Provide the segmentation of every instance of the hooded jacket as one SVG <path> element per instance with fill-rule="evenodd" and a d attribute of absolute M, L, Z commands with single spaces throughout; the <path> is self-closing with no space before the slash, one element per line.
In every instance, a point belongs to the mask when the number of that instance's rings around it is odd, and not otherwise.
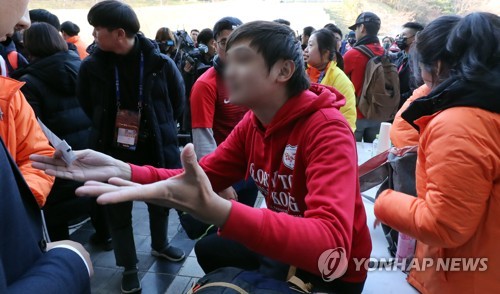
<path fill-rule="evenodd" d="M 424 257 L 433 264 L 420 271 L 412 269 L 408 277 L 408 282 L 423 293 L 493 293 L 500 288 L 500 257 L 498 253 L 500 202 L 500 84 L 491 82 L 500 79 L 500 67 L 493 71 L 487 73 L 488 79 L 483 77 L 474 82 L 452 77 L 441 84 L 428 95 L 414 101 L 401 116 L 420 132 L 416 173 L 417 198 L 391 190 L 387 190 L 381 193 L 375 204 L 375 214 L 380 221 L 417 239 L 415 257 L 422 265 Z M 471 260 L 461 258 L 476 258 Z"/>
<path fill-rule="evenodd" d="M 284 104 L 267 127 L 263 126 L 252 112 L 248 112 L 224 142 L 212 153 L 201 159 L 200 164 L 207 174 L 215 191 L 222 190 L 244 177 L 251 177 L 265 197 L 268 209 L 256 209 L 233 201 L 229 217 L 219 234 L 223 237 L 238 241 L 257 253 L 284 263 L 292 265 L 316 276 L 322 276 L 317 263 L 321 254 L 329 249 L 344 248 L 348 262 L 347 272 L 339 279 L 346 282 L 364 282 L 367 273 L 363 266 L 357 272 L 353 258 L 370 258 L 371 243 L 366 216 L 359 189 L 356 147 L 354 136 L 349 125 L 338 109 L 345 104 L 345 98 L 335 89 L 313 84 L 310 91 L 304 91 Z M 144 184 L 162 180 L 178 174 L 183 170 L 166 170 L 132 165 L 132 181 Z"/>
<path fill-rule="evenodd" d="M 47 156 L 52 156 L 54 152 L 38 123 L 32 109 L 21 92 L 20 89 L 24 84 L 5 77 L 0 77 L 0 135 L 4 141 L 9 152 L 14 160 L 35 197 L 39 206 L 43 206 L 54 182 L 54 177 L 47 175 L 43 171 L 35 169 L 31 166 L 32 162 L 28 157 L 32 154 L 37 154 Z"/>
<path fill-rule="evenodd" d="M 76 86 L 78 73 L 81 63 L 77 54 L 71 50 L 66 52 L 60 52 L 44 58 L 35 61 L 28 66 L 13 73 L 13 77 L 26 83 L 21 89 L 36 114 L 46 126 L 62 139 L 66 140 L 71 147 L 76 150 L 85 149 L 89 147 L 89 139 L 91 124 L 89 119 L 81 107 L 76 95 Z"/>
<path fill-rule="evenodd" d="M 356 108 L 356 100 L 355 91 L 354 87 L 352 83 L 342 70 L 338 67 L 336 62 L 332 60 L 327 66 L 327 68 L 321 81 L 318 81 L 321 75 L 321 74 L 316 68 L 312 67 L 307 67 L 307 72 L 312 82 L 317 82 L 323 85 L 333 87 L 341 93 L 346 99 L 346 104 L 339 109 L 350 125 L 353 132 L 356 130 L 356 119 L 357 115 Z"/>

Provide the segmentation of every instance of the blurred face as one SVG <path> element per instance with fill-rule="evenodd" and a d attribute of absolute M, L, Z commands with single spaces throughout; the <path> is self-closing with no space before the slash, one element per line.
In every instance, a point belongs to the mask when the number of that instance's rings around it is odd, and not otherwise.
<path fill-rule="evenodd" d="M 190 37 L 191 35 L 191 39 L 196 43 L 197 42 L 197 38 L 199 34 L 200 33 L 196 31 L 192 31 Z"/>
<path fill-rule="evenodd" d="M 216 52 L 220 59 L 224 62 L 225 62 L 226 56 L 226 46 L 227 40 L 232 31 L 233 30 L 224 30 L 220 32 L 218 36 L 215 36 L 216 46 Z"/>
<path fill-rule="evenodd" d="M 100 27 L 95 27 L 93 31 L 93 36 L 96 43 L 99 48 L 104 51 L 111 52 L 116 48 L 116 44 L 120 41 L 120 32 L 119 34 L 120 29 L 115 29 L 117 30 L 110 31 L 106 28 Z"/>
<path fill-rule="evenodd" d="M 340 34 L 336 33 L 334 33 L 336 44 L 336 48 L 337 52 L 340 52 L 340 49 L 342 45 L 342 36 Z"/>
<path fill-rule="evenodd" d="M 400 35 L 400 38 L 406 38 L 406 43 L 409 48 L 411 45 L 415 40 L 416 34 L 415 30 L 408 28 L 403 28 L 403 29 Z"/>
<path fill-rule="evenodd" d="M 226 67 L 224 73 L 226 85 L 228 87 L 230 102 L 237 105 L 243 105 L 250 108 L 267 103 L 266 100 L 270 95 L 270 93 L 274 93 L 278 87 L 283 86 L 276 82 L 279 69 L 278 69 L 280 62 L 278 62 L 269 70 L 262 55 L 255 49 L 250 46 L 250 41 L 243 40 L 233 44 L 231 48 L 226 53 Z"/>
<path fill-rule="evenodd" d="M 383 41 L 383 47 L 387 48 L 391 46 L 392 44 L 390 39 L 388 38 L 384 38 Z"/>
<path fill-rule="evenodd" d="M 362 37 L 366 36 L 366 32 L 365 27 L 363 24 L 361 24 L 357 26 L 355 32 L 356 40 L 360 40 Z"/>
<path fill-rule="evenodd" d="M 14 33 L 14 29 L 19 30 L 27 29 L 30 25 L 30 21 L 27 7 L 29 0 L 0 0 L 0 39 L 5 40 L 6 35 L 11 35 Z"/>
<path fill-rule="evenodd" d="M 216 44 L 215 39 L 211 39 L 208 43 L 209 44 L 206 44 L 208 48 L 208 54 L 211 58 L 212 57 L 216 55 Z"/>
<path fill-rule="evenodd" d="M 328 51 L 327 51 L 322 54 L 321 54 L 317 41 L 316 35 L 314 34 L 310 37 L 308 45 L 304 52 L 304 57 L 308 64 L 313 67 L 320 69 L 321 69 L 329 62 L 327 57 L 329 53 Z"/>
<path fill-rule="evenodd" d="M 419 63 L 419 66 L 421 73 L 422 80 L 424 81 L 425 85 L 432 89 L 434 85 L 432 73 L 426 69 L 426 65 L 425 67 L 422 63 Z"/>

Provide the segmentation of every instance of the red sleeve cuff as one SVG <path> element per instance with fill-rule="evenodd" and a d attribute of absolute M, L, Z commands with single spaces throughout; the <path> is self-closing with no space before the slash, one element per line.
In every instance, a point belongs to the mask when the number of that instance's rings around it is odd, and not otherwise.
<path fill-rule="evenodd" d="M 261 235 L 261 230 L 264 218 L 264 213 L 263 209 L 253 208 L 235 201 L 232 201 L 232 206 L 229 217 L 223 227 L 218 232 L 219 236 L 241 242 L 243 244 L 251 248 L 253 244 L 257 244 Z"/>
<path fill-rule="evenodd" d="M 136 183 L 143 184 L 149 184 L 155 182 L 155 181 L 150 170 L 147 166 L 138 166 L 133 164 L 129 164 L 131 168 L 131 181 Z"/>

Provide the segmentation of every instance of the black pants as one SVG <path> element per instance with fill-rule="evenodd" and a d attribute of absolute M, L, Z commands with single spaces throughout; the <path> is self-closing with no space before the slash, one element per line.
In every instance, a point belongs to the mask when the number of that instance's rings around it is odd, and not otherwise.
<path fill-rule="evenodd" d="M 195 250 L 198 262 L 205 273 L 208 273 L 222 267 L 235 267 L 251 271 L 256 270 L 267 276 L 280 280 L 286 280 L 289 268 L 289 265 L 276 261 L 258 254 L 250 250 L 246 247 L 238 242 L 222 238 L 215 234 L 210 234 L 198 241 L 195 246 Z M 328 283 L 323 281 L 321 277 L 299 270 L 297 270 L 296 276 L 300 278 L 305 282 L 313 285 L 313 291 L 340 294 L 353 294 L 362 293 L 364 282 L 358 283 L 349 283 L 337 280 Z"/>
<path fill-rule="evenodd" d="M 83 184 L 81 183 L 57 178 L 51 191 L 43 208 L 47 228 L 51 241 L 57 241 L 69 239 L 68 223 L 79 218 L 85 218 L 90 214 L 92 222 L 97 234 L 102 238 L 109 239 L 109 232 L 104 214 L 104 208 L 95 204 L 95 198 L 80 198 L 75 195 L 75 190 Z"/>
<path fill-rule="evenodd" d="M 138 262 L 134 240 L 132 224 L 132 214 L 133 202 L 124 202 L 126 203 L 115 204 L 107 206 L 107 211 L 113 244 L 114 252 L 117 266 L 121 266 L 126 268 L 135 267 Z M 168 246 L 168 241 L 167 237 L 169 208 L 159 206 L 147 203 L 149 215 L 149 222 L 152 242 L 151 247 L 157 251 L 161 251 Z"/>
<path fill-rule="evenodd" d="M 367 143 L 372 143 L 376 138 L 377 134 L 379 134 L 381 122 L 379 121 L 372 120 L 366 119 L 357 119 L 356 125 L 356 129 L 355 133 L 356 141 L 359 142 L 363 141 Z"/>

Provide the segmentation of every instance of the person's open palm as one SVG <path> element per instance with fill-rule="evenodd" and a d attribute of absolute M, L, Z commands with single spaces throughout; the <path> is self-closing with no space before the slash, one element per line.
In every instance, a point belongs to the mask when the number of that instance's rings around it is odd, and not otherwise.
<path fill-rule="evenodd" d="M 220 197 L 212 190 L 211 184 L 207 176 L 197 161 L 193 146 L 192 144 L 188 144 L 182 152 L 181 157 L 185 171 L 181 174 L 164 181 L 146 185 L 140 185 L 114 178 L 110 179 L 108 184 L 90 182 L 77 190 L 77 195 L 84 196 L 98 196 L 97 202 L 100 204 L 112 204 L 136 200 L 148 202 L 163 206 L 170 207 L 190 213 L 201 221 L 219 226 L 223 225 L 229 214 L 231 207 L 231 202 Z"/>
<path fill-rule="evenodd" d="M 126 179 L 130 179 L 130 167 L 125 163 L 109 156 L 92 150 L 84 150 L 80 151 L 75 151 L 76 159 L 71 165 L 67 165 L 65 161 L 62 160 L 60 151 L 58 152 L 52 157 L 43 156 L 34 154 L 29 157 L 33 161 L 32 166 L 38 169 L 43 170 L 49 175 L 55 176 L 59 178 L 68 179 L 82 182 L 91 180 L 98 181 L 107 181 L 112 177 L 118 177 Z"/>

